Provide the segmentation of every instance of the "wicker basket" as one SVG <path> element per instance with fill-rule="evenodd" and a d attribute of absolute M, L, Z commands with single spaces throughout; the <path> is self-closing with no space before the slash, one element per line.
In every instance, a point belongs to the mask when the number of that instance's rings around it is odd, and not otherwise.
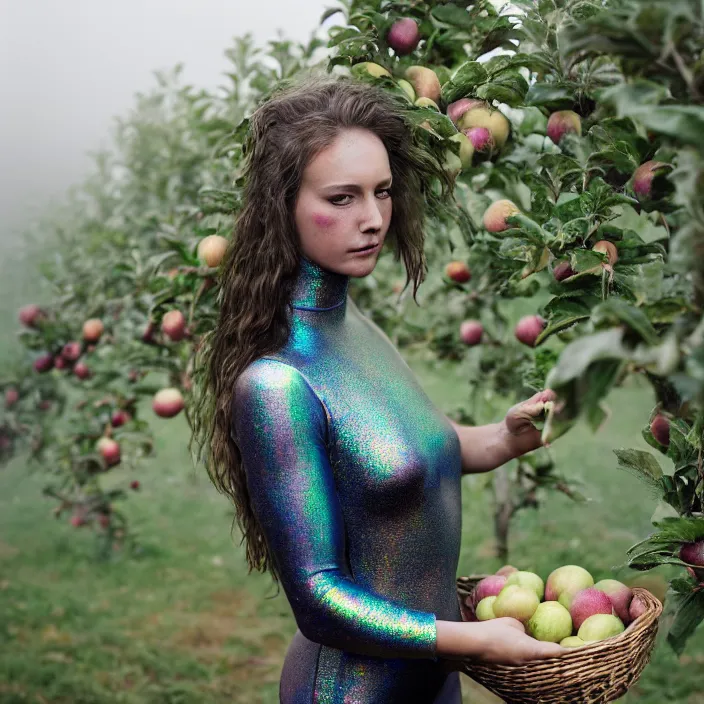
<path fill-rule="evenodd" d="M 613 701 L 624 695 L 637 680 L 649 660 L 655 640 L 662 605 L 648 590 L 633 587 L 633 592 L 646 606 L 646 612 L 628 626 L 623 633 L 603 641 L 577 648 L 558 658 L 551 658 L 521 665 L 486 664 L 470 660 L 463 661 L 461 671 L 509 704 L 600 704 Z M 463 619 L 468 620 L 463 602 L 483 576 L 457 578 L 458 594 L 462 608 Z"/>

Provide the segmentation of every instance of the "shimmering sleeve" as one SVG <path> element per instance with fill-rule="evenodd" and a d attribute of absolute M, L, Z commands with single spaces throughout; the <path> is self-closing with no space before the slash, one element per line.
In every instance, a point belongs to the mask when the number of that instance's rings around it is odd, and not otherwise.
<path fill-rule="evenodd" d="M 381 657 L 436 658 L 436 626 L 434 613 L 410 610 L 355 583 L 345 560 L 345 528 L 326 445 L 328 429 L 324 407 L 302 373 L 289 365 L 272 360 L 257 360 L 237 379 L 233 409 L 233 431 L 242 455 L 252 507 L 264 533 L 297 624 L 303 635 L 314 642 L 355 653 Z"/>

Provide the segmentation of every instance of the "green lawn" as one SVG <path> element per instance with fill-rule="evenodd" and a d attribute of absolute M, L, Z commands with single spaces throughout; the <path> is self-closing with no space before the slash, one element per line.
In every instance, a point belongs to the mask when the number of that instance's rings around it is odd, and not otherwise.
<path fill-rule="evenodd" d="M 90 531 L 77 530 L 51 516 L 52 502 L 41 497 L 42 475 L 29 473 L 19 460 L 0 473 L 0 703 L 51 703 L 249 704 L 277 702 L 279 673 L 285 649 L 296 627 L 283 594 L 276 597 L 268 577 L 248 573 L 238 537 L 230 538 L 231 511 L 225 499 L 216 493 L 203 472 L 194 472 L 185 450 L 186 426 L 183 417 L 156 422 L 157 456 L 137 474 L 116 467 L 110 479 L 121 486 L 138 476 L 143 486 L 124 506 L 144 548 L 138 559 L 119 556 L 104 564 L 94 561 L 95 541 Z M 625 579 L 637 573 L 617 572 L 614 567 L 623 561 L 626 548 L 649 533 L 654 501 L 634 478 L 618 470 L 611 447 L 647 447 L 638 433 L 652 400 L 645 390 L 629 386 L 611 396 L 612 418 L 597 436 L 580 427 L 556 442 L 554 451 L 561 470 L 584 481 L 591 503 L 577 506 L 560 494 L 549 498 L 541 509 L 520 515 L 513 526 L 510 547 L 512 564 L 545 576 L 559 564 L 578 563 L 590 570 L 596 579 L 612 576 Z M 654 704 L 704 702 L 704 629 L 700 629 L 679 661 L 662 641 L 638 685 L 621 701 Z M 493 556 L 490 502 L 475 478 L 466 477 L 463 491 L 464 521 L 460 574 L 494 571 L 499 565 Z M 433 400 L 442 408 L 452 408 L 465 391 L 453 372 L 435 364 L 432 375 L 412 362 Z M 466 702 L 480 703 L 500 701 L 463 677 Z M 662 585 L 662 575 L 649 573 L 654 590 Z"/>

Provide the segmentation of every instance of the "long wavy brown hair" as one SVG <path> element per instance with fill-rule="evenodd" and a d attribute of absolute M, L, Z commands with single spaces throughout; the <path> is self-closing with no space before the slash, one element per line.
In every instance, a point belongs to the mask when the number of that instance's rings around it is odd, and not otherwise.
<path fill-rule="evenodd" d="M 219 322 L 202 340 L 194 365 L 194 397 L 190 417 L 193 432 L 190 449 L 197 445 L 196 460 L 204 460 L 210 478 L 218 490 L 233 499 L 236 520 L 245 543 L 249 570 L 269 571 L 277 586 L 280 579 L 270 550 L 251 505 L 241 453 L 231 434 L 233 399 L 236 380 L 250 363 L 285 346 L 290 333 L 291 297 L 301 255 L 293 210 L 305 168 L 317 154 L 331 145 L 343 129 L 362 128 L 375 134 L 387 149 L 393 180 L 393 212 L 387 237 L 397 262 L 403 259 L 408 282 L 414 281 L 413 298 L 426 274 L 424 222 L 428 213 L 455 208 L 452 177 L 446 172 L 437 154 L 426 148 L 407 119 L 402 100 L 377 87 L 349 77 L 312 74 L 276 88 L 253 113 L 244 142 L 243 206 L 236 218 L 233 237 L 220 269 Z"/>

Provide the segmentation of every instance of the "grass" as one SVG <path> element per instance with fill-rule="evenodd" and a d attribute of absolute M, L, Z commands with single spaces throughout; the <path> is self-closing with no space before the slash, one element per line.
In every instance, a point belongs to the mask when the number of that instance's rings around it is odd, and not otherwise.
<path fill-rule="evenodd" d="M 5 704 L 36 703 L 265 704 L 277 702 L 280 667 L 295 625 L 283 593 L 276 597 L 268 577 L 247 573 L 243 549 L 230 537 L 231 509 L 224 497 L 217 494 L 203 473 L 194 472 L 185 450 L 186 424 L 181 417 L 156 423 L 156 457 L 137 473 L 118 467 L 111 471 L 110 481 L 122 485 L 138 477 L 143 486 L 123 505 L 144 549 L 136 558 L 116 553 L 109 562 L 96 562 L 94 535 L 51 517 L 52 503 L 41 497 L 42 474 L 30 473 L 19 459 L 0 473 L 0 703 Z M 624 560 L 626 548 L 649 533 L 654 501 L 634 478 L 618 470 L 611 447 L 646 447 L 638 433 L 652 401 L 645 389 L 629 386 L 614 393 L 609 401 L 614 415 L 597 436 L 580 427 L 555 443 L 554 451 L 560 470 L 583 481 L 591 502 L 577 506 L 562 495 L 548 496 L 541 510 L 520 513 L 512 527 L 510 546 L 512 564 L 545 575 L 560 564 L 580 563 L 598 579 L 610 576 L 627 579 L 637 574 L 615 568 Z M 645 704 L 704 702 L 704 628 L 699 630 L 680 659 L 659 641 L 650 666 L 622 702 Z M 490 496 L 479 486 L 490 474 L 463 479 L 463 541 L 459 574 L 490 572 L 500 567 L 493 555 Z M 432 374 L 411 360 L 429 394 L 440 408 L 452 408 L 464 392 L 453 371 L 435 364 Z M 464 701 L 482 704 L 500 701 L 463 676 Z M 653 590 L 661 588 L 667 572 L 636 575 L 648 579 Z"/>

